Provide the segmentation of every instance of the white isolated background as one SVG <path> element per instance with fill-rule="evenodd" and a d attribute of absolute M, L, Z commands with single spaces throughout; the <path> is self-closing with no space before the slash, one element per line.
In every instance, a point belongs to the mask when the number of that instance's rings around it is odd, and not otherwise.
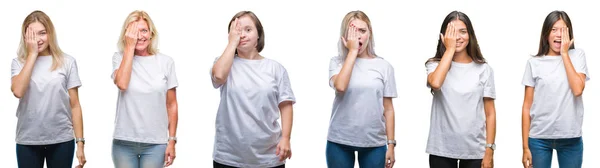
<path fill-rule="evenodd" d="M 328 67 L 330 58 L 336 55 L 341 21 L 346 13 L 353 10 L 362 10 L 369 16 L 372 22 L 377 54 L 394 65 L 399 96 L 394 101 L 396 116 L 396 167 L 428 167 L 428 155 L 425 150 L 429 127 L 431 96 L 426 86 L 425 61 L 434 55 L 441 25 L 445 16 L 454 9 L 465 12 L 471 18 L 483 54 L 495 71 L 497 95 L 497 150 L 494 157 L 496 168 L 521 167 L 522 148 L 521 139 L 521 111 L 524 89 L 521 82 L 526 60 L 537 51 L 542 23 L 547 14 L 553 10 L 565 10 L 572 19 L 576 47 L 585 49 L 591 81 L 587 82 L 584 97 L 586 111 L 584 121 L 584 167 L 593 167 L 600 136 L 593 128 L 599 128 L 599 105 L 593 101 L 599 99 L 598 83 L 600 72 L 598 66 L 600 51 L 598 45 L 598 11 L 591 1 L 578 0 L 560 1 L 537 0 L 533 1 L 508 0 L 504 1 L 446 0 L 425 1 L 352 1 L 346 0 L 324 1 L 311 0 L 295 1 L 260 1 L 256 0 L 200 1 L 116 0 L 92 1 L 58 0 L 1 1 L 0 8 L 0 73 L 0 134 L 0 163 L 5 167 L 17 167 L 14 136 L 17 119 L 15 115 L 18 101 L 10 91 L 10 62 L 16 55 L 22 21 L 31 11 L 39 9 L 47 13 L 54 23 L 61 49 L 77 59 L 83 86 L 79 90 L 85 125 L 87 168 L 112 167 L 111 144 L 116 106 L 117 90 L 111 80 L 111 61 L 124 19 L 132 11 L 138 9 L 147 11 L 156 24 L 160 39 L 159 51 L 174 58 L 179 81 L 178 93 L 179 109 L 178 142 L 176 146 L 177 158 L 172 167 L 212 167 L 215 116 L 219 101 L 219 91 L 212 88 L 208 72 L 215 58 L 221 54 L 227 43 L 227 24 L 233 15 L 242 10 L 253 10 L 265 26 L 266 44 L 262 55 L 280 62 L 288 71 L 297 102 L 294 106 L 294 121 L 291 144 L 293 156 L 285 166 L 292 168 L 326 168 L 325 153 L 326 139 L 334 93 L 328 85 Z M 558 167 L 555 157 L 553 164 Z"/>

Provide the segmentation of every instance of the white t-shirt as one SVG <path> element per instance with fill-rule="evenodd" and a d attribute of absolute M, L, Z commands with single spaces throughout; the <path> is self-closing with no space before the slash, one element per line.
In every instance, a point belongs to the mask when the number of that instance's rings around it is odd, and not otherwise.
<path fill-rule="evenodd" d="M 572 92 L 569 85 L 562 57 L 560 56 L 537 56 L 529 59 L 526 66 L 522 82 L 523 85 L 534 87 L 534 91 L 533 102 L 531 106 L 530 113 L 531 120 L 529 137 L 533 138 L 548 139 L 571 138 L 582 136 L 582 127 L 584 110 L 582 97 L 575 97 Z M 585 55 L 583 51 L 579 49 L 573 49 L 568 52 L 573 66 L 576 72 L 586 74 L 585 81 L 589 80 L 589 76 L 587 68 Z"/>
<path fill-rule="evenodd" d="M 282 136 L 281 128 L 277 120 L 280 118 L 279 104 L 285 101 L 290 101 L 295 102 L 295 98 L 290 83 L 286 69 L 276 61 L 266 58 L 258 60 L 252 60 L 240 58 L 235 56 L 230 72 L 224 84 L 218 85 L 212 80 L 213 86 L 220 89 L 220 102 L 216 119 L 216 125 L 213 160 L 221 164 L 237 167 L 275 167 L 283 164 L 276 155 L 276 148 Z"/>
<path fill-rule="evenodd" d="M 473 61 L 469 63 L 464 63 L 452 62 L 450 68 L 442 85 L 440 90 L 434 91 L 433 95 L 430 124 L 430 128 L 426 152 L 432 155 L 458 159 L 482 159 L 485 153 L 486 135 L 486 118 L 483 98 L 486 97 L 495 99 L 496 95 L 495 91 L 494 74 L 492 69 L 487 63 L 479 64 Z M 430 62 L 426 64 L 427 74 L 434 72 L 440 62 Z"/>
<path fill-rule="evenodd" d="M 156 55 L 146 56 L 134 56 L 132 64 L 132 70 L 129 85 L 127 90 L 118 92 L 118 98 L 114 133 L 113 137 L 116 139 L 142 143 L 161 144 L 167 143 L 168 137 L 168 116 L 166 104 L 167 91 L 178 86 L 174 62 L 172 58 L 158 52 Z M 113 57 L 113 73 L 112 78 L 114 79 L 116 70 L 118 69 L 121 63 L 123 55 L 117 52 Z"/>
<path fill-rule="evenodd" d="M 65 54 L 63 57 L 63 65 L 51 72 L 53 56 L 38 56 L 34 65 L 29 86 L 26 91 L 25 95 L 20 99 L 16 115 L 18 119 L 16 133 L 16 143 L 23 145 L 41 145 L 54 144 L 69 141 L 74 139 L 74 135 L 71 110 L 70 99 L 68 92 L 69 89 L 81 86 L 76 62 L 74 58 Z M 15 58 L 12 62 L 11 69 L 11 77 L 17 76 L 22 70 L 24 63 Z"/>
<path fill-rule="evenodd" d="M 372 147 L 385 146 L 387 141 L 386 127 L 385 122 L 383 101 L 384 97 L 389 97 L 393 98 L 397 97 L 394 69 L 387 61 L 380 57 L 373 58 L 357 58 L 354 65 L 348 86 L 345 92 L 341 93 L 337 92 L 334 100 L 328 135 L 328 141 L 356 147 Z M 344 62 L 341 57 L 338 56 L 331 58 L 329 70 L 329 85 L 334 89 L 332 77 L 340 72 Z"/>

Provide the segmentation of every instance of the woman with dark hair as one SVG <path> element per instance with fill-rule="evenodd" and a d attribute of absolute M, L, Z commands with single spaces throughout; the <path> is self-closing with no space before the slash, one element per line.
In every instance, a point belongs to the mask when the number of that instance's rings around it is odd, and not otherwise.
<path fill-rule="evenodd" d="M 590 79 L 588 73 L 585 55 L 581 49 L 575 49 L 573 42 L 573 32 L 571 22 L 568 15 L 563 11 L 554 11 L 547 15 L 542 28 L 538 53 L 527 62 L 522 82 L 525 87 L 525 93 L 522 112 L 523 164 L 525 168 L 535 165 L 536 168 L 550 168 L 553 149 L 557 151 L 559 167 L 580 168 L 582 164 L 583 153 L 582 126 L 584 109 L 581 95 L 585 87 L 585 82 Z"/>
<path fill-rule="evenodd" d="M 496 126 L 495 108 L 494 104 L 495 94 L 494 74 L 492 68 L 487 64 L 480 51 L 471 21 L 466 14 L 453 10 L 444 20 L 440 32 L 436 55 L 426 62 L 427 75 L 427 86 L 432 89 L 433 98 L 432 103 L 430 129 L 426 152 L 430 154 L 429 163 L 431 168 L 455 168 L 459 165 L 456 161 L 460 160 L 460 168 L 493 167 L 493 157 Z"/>
<path fill-rule="evenodd" d="M 222 55 L 216 59 L 211 70 L 211 78 L 213 86 L 220 89 L 220 102 L 216 118 L 216 124 L 213 158 L 213 168 L 250 167 L 272 167 L 281 168 L 285 167 L 285 160 L 291 157 L 290 138 L 292 126 L 293 105 L 295 101 L 287 71 L 282 65 L 274 60 L 263 57 L 260 53 L 264 47 L 265 36 L 263 27 L 256 15 L 250 11 L 240 11 L 229 22 L 229 42 Z M 281 127 L 278 121 L 281 115 Z"/>

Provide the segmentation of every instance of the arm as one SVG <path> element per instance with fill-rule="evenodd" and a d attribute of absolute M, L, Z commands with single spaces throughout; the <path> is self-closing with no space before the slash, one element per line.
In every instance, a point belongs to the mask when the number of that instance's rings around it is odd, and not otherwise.
<path fill-rule="evenodd" d="M 446 49 L 438 65 L 434 71 L 427 76 L 427 81 L 430 87 L 434 90 L 439 90 L 444 82 L 446 76 L 450 68 L 451 63 L 456 49 L 456 31 L 454 25 L 450 22 L 447 27 L 445 35 L 440 34 L 440 38 Z"/>
<path fill-rule="evenodd" d="M 290 143 L 292 126 L 293 124 L 293 102 L 291 101 L 284 101 L 279 104 L 279 107 L 281 115 L 282 133 L 282 137 L 280 141 L 276 150 L 276 155 L 279 156 L 280 161 L 284 161 L 287 157 L 291 159 L 292 155 Z"/>
<path fill-rule="evenodd" d="M 531 120 L 530 115 L 530 111 L 533 100 L 534 92 L 534 87 L 529 86 L 525 86 L 525 94 L 522 109 L 522 135 L 523 159 L 522 161 L 525 168 L 529 168 L 532 163 L 532 158 L 528 143 L 530 127 Z"/>
<path fill-rule="evenodd" d="M 229 36 L 229 42 L 226 48 L 223 53 L 218 59 L 213 66 L 212 71 L 213 80 L 214 84 L 219 85 L 224 84 L 226 81 L 230 72 L 233 62 L 235 53 L 240 40 L 241 34 L 241 27 L 239 24 L 237 17 L 230 25 Z"/>
<path fill-rule="evenodd" d="M 168 129 L 169 137 L 176 137 L 177 126 L 178 122 L 178 105 L 176 95 L 176 88 L 172 88 L 167 91 L 167 100 L 166 105 L 167 103 L 168 123 Z M 176 156 L 175 151 L 175 146 L 176 142 L 174 140 L 170 140 L 169 139 L 167 148 L 165 152 L 165 167 L 168 166 L 172 165 Z"/>
<path fill-rule="evenodd" d="M 122 60 L 120 64 L 118 69 L 113 72 L 115 77 L 114 82 L 120 90 L 124 91 L 128 88 L 131 76 L 132 68 L 132 64 L 134 55 L 135 45 L 136 45 L 139 32 L 137 26 L 137 22 L 132 22 L 127 28 L 125 36 L 126 45 L 123 54 Z"/>
<path fill-rule="evenodd" d="M 390 140 L 395 140 L 395 115 L 392 98 L 390 97 L 384 97 L 383 106 L 384 104 L 384 114 L 386 127 L 386 131 L 387 139 Z M 395 162 L 395 154 L 394 150 L 395 146 L 394 144 L 388 144 L 388 146 L 386 154 L 386 168 L 392 168 Z"/>
<path fill-rule="evenodd" d="M 496 126 L 496 115 L 495 108 L 494 99 L 486 97 L 484 97 L 484 107 L 486 118 L 486 143 L 489 144 L 495 144 Z M 493 159 L 494 151 L 486 146 L 484 157 L 482 163 L 482 167 L 488 168 L 489 167 L 493 167 Z"/>
<path fill-rule="evenodd" d="M 34 65 L 38 55 L 37 44 L 38 38 L 36 34 L 37 31 L 30 27 L 28 27 L 25 34 L 23 38 L 25 42 L 27 53 L 27 55 L 24 66 L 20 71 L 18 75 L 11 77 L 11 90 L 14 96 L 18 98 L 22 98 L 26 92 L 27 89 L 30 82 L 31 77 Z M 17 68 L 16 66 L 12 68 Z"/>
<path fill-rule="evenodd" d="M 348 53 L 345 59 L 342 67 L 340 71 L 337 75 L 332 75 L 331 80 L 333 81 L 333 85 L 337 92 L 345 92 L 348 86 L 356 58 L 358 56 L 359 44 L 357 30 L 356 26 L 350 25 L 352 26 L 348 26 L 347 35 L 347 40 L 345 37 L 341 37 L 341 40 L 346 48 L 348 49 Z"/>
<path fill-rule="evenodd" d="M 83 123 L 82 111 L 79 100 L 78 93 L 78 88 L 76 87 L 68 90 L 68 93 L 70 97 L 70 103 L 72 116 L 73 126 L 76 139 L 77 138 L 84 138 Z M 79 165 L 82 166 L 86 163 L 86 161 L 84 153 L 84 144 L 83 142 L 79 142 L 75 145 L 77 145 L 77 149 L 76 156 L 79 162 Z"/>

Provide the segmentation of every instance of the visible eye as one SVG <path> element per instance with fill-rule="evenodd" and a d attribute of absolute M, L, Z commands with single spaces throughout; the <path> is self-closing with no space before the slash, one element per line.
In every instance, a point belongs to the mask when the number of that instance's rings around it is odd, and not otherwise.
<path fill-rule="evenodd" d="M 146 29 L 141 30 L 142 33 L 147 33 L 149 31 Z"/>
<path fill-rule="evenodd" d="M 555 32 L 559 29 L 555 28 L 551 28 L 553 29 L 550 31 Z"/>
<path fill-rule="evenodd" d="M 37 33 L 40 35 L 46 35 L 48 33 L 44 31 L 44 32 Z"/>
<path fill-rule="evenodd" d="M 253 29 L 247 28 L 249 29 L 246 29 L 247 32 L 249 32 Z"/>
<path fill-rule="evenodd" d="M 461 30 L 460 33 L 463 34 L 467 34 L 469 32 L 465 30 Z"/>
<path fill-rule="evenodd" d="M 360 29 L 359 32 L 361 33 L 365 33 L 368 32 L 364 29 Z"/>

